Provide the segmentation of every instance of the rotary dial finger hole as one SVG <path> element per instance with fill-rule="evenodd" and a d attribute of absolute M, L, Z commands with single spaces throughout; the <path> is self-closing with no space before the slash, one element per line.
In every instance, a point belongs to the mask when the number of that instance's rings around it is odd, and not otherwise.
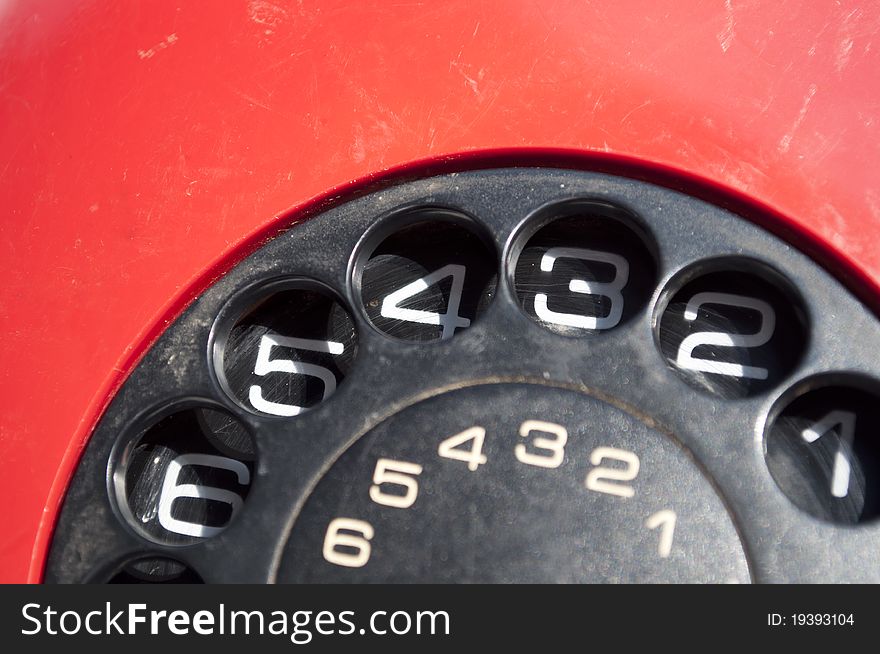
<path fill-rule="evenodd" d="M 727 398 L 752 396 L 775 386 L 790 373 L 801 358 L 807 346 L 806 314 L 797 296 L 784 279 L 760 263 L 744 259 L 715 260 L 709 265 L 698 264 L 688 269 L 669 285 L 668 300 L 661 308 L 655 329 L 656 340 L 668 365 L 692 386 L 707 393 Z"/>
<path fill-rule="evenodd" d="M 130 561 L 121 566 L 105 583 L 112 584 L 197 584 L 205 583 L 196 571 L 184 564 L 171 558 L 154 556 L 141 558 Z"/>
<path fill-rule="evenodd" d="M 197 407 L 179 410 L 164 416 L 149 427 L 124 450 L 116 463 L 113 476 L 118 506 L 130 526 L 140 535 L 154 542 L 169 545 L 191 544 L 217 535 L 226 529 L 244 504 L 251 486 L 256 462 L 256 450 L 252 438 L 244 426 L 227 413 L 213 409 Z"/>
<path fill-rule="evenodd" d="M 497 280 L 496 259 L 488 240 L 471 220 L 463 214 L 445 209 L 422 209 L 397 216 L 378 232 L 369 237 L 355 269 L 355 284 L 368 320 L 379 331 L 389 336 L 406 341 L 426 342 L 450 339 L 461 330 L 468 328 L 488 307 L 494 295 Z"/>
<path fill-rule="evenodd" d="M 219 321 L 218 336 L 213 345 L 214 368 L 224 389 L 239 405 L 256 414 L 288 418 L 298 415 L 330 399 L 352 366 L 357 353 L 357 334 L 353 318 L 340 299 L 328 288 L 316 282 L 303 279 L 279 280 L 245 292 L 233 301 Z M 235 321 L 227 331 L 224 326 L 228 314 Z"/>
<path fill-rule="evenodd" d="M 880 451 L 876 436 L 880 430 L 880 398 L 875 385 L 862 378 L 845 377 L 841 379 L 828 377 L 806 381 L 794 391 L 770 424 L 766 438 L 766 460 L 770 472 L 779 487 L 794 504 L 815 517 L 835 523 L 853 524 L 875 519 L 880 513 L 880 496 L 877 485 L 880 474 Z"/>
<path fill-rule="evenodd" d="M 620 208 L 599 201 L 577 201 L 549 207 L 530 219 L 534 224 L 551 220 L 532 233 L 526 233 L 519 239 L 523 244 L 514 264 L 513 285 L 520 305 L 527 315 L 547 329 L 564 335 L 577 336 L 610 330 L 627 321 L 644 307 L 651 295 L 656 279 L 656 263 L 645 233 L 637 225 L 635 218 Z"/>

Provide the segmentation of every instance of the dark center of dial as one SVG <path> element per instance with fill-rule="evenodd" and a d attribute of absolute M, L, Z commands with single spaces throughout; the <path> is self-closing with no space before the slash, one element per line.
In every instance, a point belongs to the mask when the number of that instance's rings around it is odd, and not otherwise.
<path fill-rule="evenodd" d="M 311 493 L 292 529 L 279 572 L 279 582 L 749 582 L 749 565 L 731 516 L 710 481 L 680 444 L 622 409 L 579 392 L 530 384 L 493 384 L 452 391 L 408 407 L 368 432 L 339 458 Z"/>

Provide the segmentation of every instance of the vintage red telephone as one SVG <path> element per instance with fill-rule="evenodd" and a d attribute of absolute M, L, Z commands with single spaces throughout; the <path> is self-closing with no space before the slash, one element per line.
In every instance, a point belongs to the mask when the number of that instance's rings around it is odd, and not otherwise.
<path fill-rule="evenodd" d="M 1 581 L 879 581 L 880 424 L 880 182 L 880 9 L 875 2 L 474 2 L 412 3 L 258 0 L 233 2 L 17 2 L 0 7 L 1 368 L 0 575 Z"/>

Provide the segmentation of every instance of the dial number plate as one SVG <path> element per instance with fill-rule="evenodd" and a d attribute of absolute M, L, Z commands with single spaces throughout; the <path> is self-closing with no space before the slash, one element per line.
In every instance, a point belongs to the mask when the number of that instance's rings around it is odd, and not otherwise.
<path fill-rule="evenodd" d="M 379 425 L 342 456 L 318 484 L 296 522 L 283 559 L 280 582 L 379 582 L 511 582 L 682 581 L 749 582 L 749 570 L 736 530 L 716 492 L 678 445 L 617 408 L 576 392 L 519 384 L 498 384 L 454 391 L 412 406 Z M 674 466 L 675 480 L 662 473 Z M 545 532 L 552 524 L 553 538 Z"/>

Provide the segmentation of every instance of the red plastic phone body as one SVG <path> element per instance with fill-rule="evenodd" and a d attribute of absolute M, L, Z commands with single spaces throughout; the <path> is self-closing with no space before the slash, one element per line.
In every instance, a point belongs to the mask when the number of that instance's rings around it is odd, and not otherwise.
<path fill-rule="evenodd" d="M 35 2 L 13 0 L 0 4 L 0 256 L 0 375 L 3 402 L 0 417 L 0 582 L 39 581 L 57 510 L 89 433 L 119 385 L 157 335 L 206 285 L 294 217 L 367 182 L 478 166 L 548 164 L 608 170 L 677 185 L 752 214 L 835 268 L 870 303 L 880 288 L 880 6 L 875 2 L 621 0 L 605 3 L 504 0 L 395 3 L 376 1 L 115 2 L 110 0 Z"/>

